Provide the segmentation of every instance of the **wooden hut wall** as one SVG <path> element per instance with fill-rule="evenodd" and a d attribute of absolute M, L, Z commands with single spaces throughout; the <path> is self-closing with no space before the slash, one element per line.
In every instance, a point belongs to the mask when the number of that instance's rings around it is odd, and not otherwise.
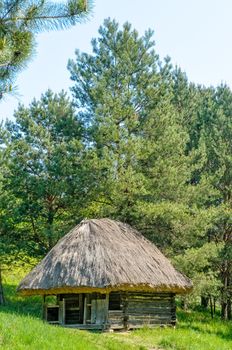
<path fill-rule="evenodd" d="M 67 294 L 57 295 L 57 300 L 51 304 L 44 302 L 43 307 L 43 315 L 44 319 L 50 323 L 56 323 L 67 326 L 81 328 L 104 328 L 107 323 L 108 316 L 108 312 L 109 294 L 91 293 L 85 294 L 82 293 L 78 294 Z"/>
<path fill-rule="evenodd" d="M 79 328 L 95 328 L 128 329 L 139 328 L 144 326 L 153 327 L 161 325 L 174 325 L 176 321 L 175 299 L 175 295 L 171 293 L 122 292 L 113 292 L 109 294 L 90 293 L 92 294 L 79 294 L 57 295 L 57 305 L 46 305 L 44 318 L 50 323 L 57 323 L 68 326 L 73 326 Z"/>
<path fill-rule="evenodd" d="M 170 293 L 134 293 L 136 292 L 131 293 L 110 293 L 109 300 L 109 308 L 108 321 L 111 328 L 115 329 L 124 328 L 129 329 L 142 327 L 146 325 L 150 327 L 154 327 L 160 325 L 175 325 L 176 318 L 175 295 Z M 119 297 L 120 299 L 120 305 L 119 302 Z"/>
<path fill-rule="evenodd" d="M 108 317 L 108 323 L 110 328 L 113 329 L 123 329 L 124 327 L 124 306 L 122 302 L 122 296 L 120 292 L 112 292 L 109 294 L 109 298 Z"/>
<path fill-rule="evenodd" d="M 160 325 L 174 325 L 176 321 L 176 315 L 175 298 L 174 294 L 162 293 L 129 293 L 122 295 L 122 298 L 125 310 L 125 325 L 127 329 L 134 328 L 138 328 L 144 325 L 146 325 L 150 327 Z"/>

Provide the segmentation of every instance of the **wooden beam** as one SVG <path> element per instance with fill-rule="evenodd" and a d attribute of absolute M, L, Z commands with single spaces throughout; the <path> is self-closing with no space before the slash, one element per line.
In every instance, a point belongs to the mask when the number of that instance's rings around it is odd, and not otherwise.
<path fill-rule="evenodd" d="M 85 294 L 84 299 L 84 312 L 83 321 L 83 325 L 86 325 L 87 313 L 87 297 Z"/>
<path fill-rule="evenodd" d="M 46 304 L 45 303 L 46 297 L 44 294 L 42 297 L 42 319 L 45 320 L 46 320 Z"/>
<path fill-rule="evenodd" d="M 62 301 L 63 303 L 63 307 L 62 312 L 63 310 L 62 315 L 62 319 L 63 323 L 61 324 L 65 325 L 65 301 L 64 297 Z"/>

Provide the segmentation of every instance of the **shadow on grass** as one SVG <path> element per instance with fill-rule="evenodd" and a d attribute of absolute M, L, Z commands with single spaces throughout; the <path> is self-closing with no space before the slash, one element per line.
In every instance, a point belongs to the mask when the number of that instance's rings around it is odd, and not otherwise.
<path fill-rule="evenodd" d="M 17 314 L 29 316 L 37 318 L 41 318 L 42 314 L 42 301 L 41 297 L 22 297 L 17 294 L 15 285 L 7 284 L 6 284 L 2 287 L 4 288 L 5 304 L 0 306 L 0 312 L 11 313 L 17 313 Z"/>

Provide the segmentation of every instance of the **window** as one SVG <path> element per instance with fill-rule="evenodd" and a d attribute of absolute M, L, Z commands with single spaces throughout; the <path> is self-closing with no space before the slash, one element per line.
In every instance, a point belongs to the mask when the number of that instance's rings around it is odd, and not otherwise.
<path fill-rule="evenodd" d="M 111 292 L 109 295 L 109 310 L 120 310 L 122 309 L 121 304 L 121 297 L 120 293 L 115 292 Z"/>
<path fill-rule="evenodd" d="M 47 312 L 46 317 L 48 322 L 51 323 L 58 323 L 59 321 L 59 307 L 58 305 L 56 306 L 47 306 Z"/>

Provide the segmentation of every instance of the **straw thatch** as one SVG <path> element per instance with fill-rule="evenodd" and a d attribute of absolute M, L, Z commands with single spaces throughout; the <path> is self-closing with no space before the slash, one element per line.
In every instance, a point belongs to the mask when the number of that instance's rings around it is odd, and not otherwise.
<path fill-rule="evenodd" d="M 38 265 L 23 279 L 18 288 L 19 292 L 24 295 L 43 294 L 50 294 L 88 292 L 98 292 L 103 293 L 120 290 L 143 291 L 167 291 L 175 293 L 182 293 L 186 292 L 192 288 L 191 281 L 175 269 L 167 258 L 160 252 L 156 246 L 146 239 L 137 231 L 128 225 L 120 222 L 107 219 L 95 219 L 83 221 L 59 241 Z"/>

